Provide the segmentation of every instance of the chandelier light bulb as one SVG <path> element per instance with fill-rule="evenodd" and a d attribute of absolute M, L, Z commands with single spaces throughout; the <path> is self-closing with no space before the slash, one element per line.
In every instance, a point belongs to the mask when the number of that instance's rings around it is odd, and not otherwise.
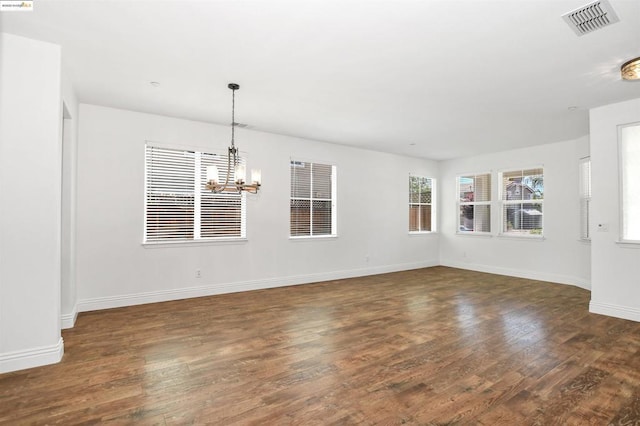
<path fill-rule="evenodd" d="M 251 172 L 251 182 L 254 184 L 261 184 L 261 170 L 259 169 L 252 169 Z"/>
<path fill-rule="evenodd" d="M 246 180 L 246 166 L 243 164 L 238 164 L 235 170 L 235 174 L 236 182 L 244 183 Z"/>
<path fill-rule="evenodd" d="M 211 183 L 216 184 L 219 182 L 219 172 L 217 166 L 208 166 L 207 169 L 207 181 Z"/>

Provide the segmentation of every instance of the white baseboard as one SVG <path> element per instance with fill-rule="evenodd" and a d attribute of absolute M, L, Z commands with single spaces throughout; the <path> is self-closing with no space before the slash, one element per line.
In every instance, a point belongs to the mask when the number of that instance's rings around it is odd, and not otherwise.
<path fill-rule="evenodd" d="M 255 280 L 240 282 L 223 283 L 150 292 L 93 298 L 78 300 L 77 311 L 82 312 L 128 306 L 191 298 L 246 291 L 279 287 L 342 279 L 422 268 L 436 266 L 440 263 L 436 260 L 374 267 L 332 272 Z"/>
<path fill-rule="evenodd" d="M 636 308 L 606 303 L 598 302 L 591 300 L 589 306 L 589 312 L 624 319 L 640 322 L 640 309 Z"/>
<path fill-rule="evenodd" d="M 54 345 L 6 353 L 0 353 L 0 373 L 4 373 L 36 367 L 60 362 L 64 352 L 64 343 L 61 336 L 58 343 Z"/>
<path fill-rule="evenodd" d="M 61 328 L 64 329 L 69 329 L 74 327 L 78 312 L 77 307 L 78 306 L 74 306 L 71 312 L 64 314 L 61 315 Z"/>
<path fill-rule="evenodd" d="M 582 278 L 557 274 L 552 274 L 535 271 L 530 271 L 485 265 L 464 262 L 444 261 L 440 265 L 451 267 L 475 271 L 516 277 L 542 281 L 573 285 L 590 291 L 590 282 Z"/>

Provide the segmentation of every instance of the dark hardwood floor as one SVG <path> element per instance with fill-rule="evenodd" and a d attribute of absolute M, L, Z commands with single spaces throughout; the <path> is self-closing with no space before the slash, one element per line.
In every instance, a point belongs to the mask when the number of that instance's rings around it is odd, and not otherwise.
<path fill-rule="evenodd" d="M 571 286 L 437 267 L 425 269 L 298 286 L 114 309 L 80 314 L 74 329 L 64 331 L 65 355 L 60 364 L 0 375 L 0 423 L 5 424 L 232 424 L 281 425 L 371 424 L 588 425 L 640 425 L 640 324 L 588 313 L 589 292 Z"/>

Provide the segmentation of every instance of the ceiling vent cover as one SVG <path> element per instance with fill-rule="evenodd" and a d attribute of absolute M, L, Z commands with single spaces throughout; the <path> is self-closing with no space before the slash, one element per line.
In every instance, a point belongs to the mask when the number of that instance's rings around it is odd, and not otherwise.
<path fill-rule="evenodd" d="M 562 17 L 577 35 L 581 36 L 617 22 L 620 20 L 607 0 L 598 0 L 575 10 L 562 15 Z"/>

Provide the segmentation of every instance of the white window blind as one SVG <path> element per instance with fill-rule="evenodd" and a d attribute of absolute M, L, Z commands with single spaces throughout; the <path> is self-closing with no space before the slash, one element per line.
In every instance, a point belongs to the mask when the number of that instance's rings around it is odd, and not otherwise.
<path fill-rule="evenodd" d="M 459 223 L 458 232 L 465 233 L 487 233 L 491 232 L 491 173 L 486 173 L 482 174 L 458 176 L 457 185 L 459 197 Z"/>
<path fill-rule="evenodd" d="M 336 235 L 336 211 L 335 206 L 336 178 L 336 166 L 330 165 L 299 161 L 290 161 L 291 183 L 290 214 L 290 236 L 297 237 L 329 236 Z"/>
<path fill-rule="evenodd" d="M 181 242 L 199 240 L 210 240 L 232 238 L 244 238 L 246 234 L 245 194 L 215 194 L 206 189 L 206 168 L 210 165 L 216 165 L 220 171 L 222 180 L 226 178 L 226 155 L 222 155 L 179 149 L 161 147 L 147 144 L 145 148 L 145 214 L 144 243 L 163 242 Z"/>
<path fill-rule="evenodd" d="M 584 240 L 590 240 L 590 214 L 591 192 L 591 162 L 589 156 L 580 160 L 579 167 L 579 178 L 580 186 L 579 190 L 580 202 L 580 238 Z"/>
<path fill-rule="evenodd" d="M 620 140 L 620 162 L 621 184 L 622 212 L 622 232 L 621 239 L 624 241 L 640 242 L 640 134 L 640 123 L 636 123 L 631 125 L 621 126 L 619 134 Z"/>
<path fill-rule="evenodd" d="M 502 217 L 502 233 L 508 235 L 533 236 L 542 235 L 543 229 L 544 174 L 542 168 L 507 171 L 500 173 L 501 189 Z"/>
<path fill-rule="evenodd" d="M 434 210 L 434 197 L 435 199 L 434 179 L 425 177 L 410 175 L 409 178 L 409 232 L 430 232 L 435 231 L 434 221 L 435 217 Z"/>
<path fill-rule="evenodd" d="M 200 180 L 199 184 L 200 192 L 200 238 L 204 239 L 225 238 L 242 238 L 246 236 L 245 230 L 246 224 L 246 193 L 239 194 L 235 193 L 214 193 L 206 188 L 207 166 L 216 166 L 219 172 L 219 178 L 221 182 L 225 182 L 227 175 L 227 155 L 204 153 L 200 153 L 201 163 L 199 168 Z M 232 182 L 236 180 L 232 165 L 229 180 Z M 245 160 L 240 158 L 240 163 L 244 164 Z"/>

